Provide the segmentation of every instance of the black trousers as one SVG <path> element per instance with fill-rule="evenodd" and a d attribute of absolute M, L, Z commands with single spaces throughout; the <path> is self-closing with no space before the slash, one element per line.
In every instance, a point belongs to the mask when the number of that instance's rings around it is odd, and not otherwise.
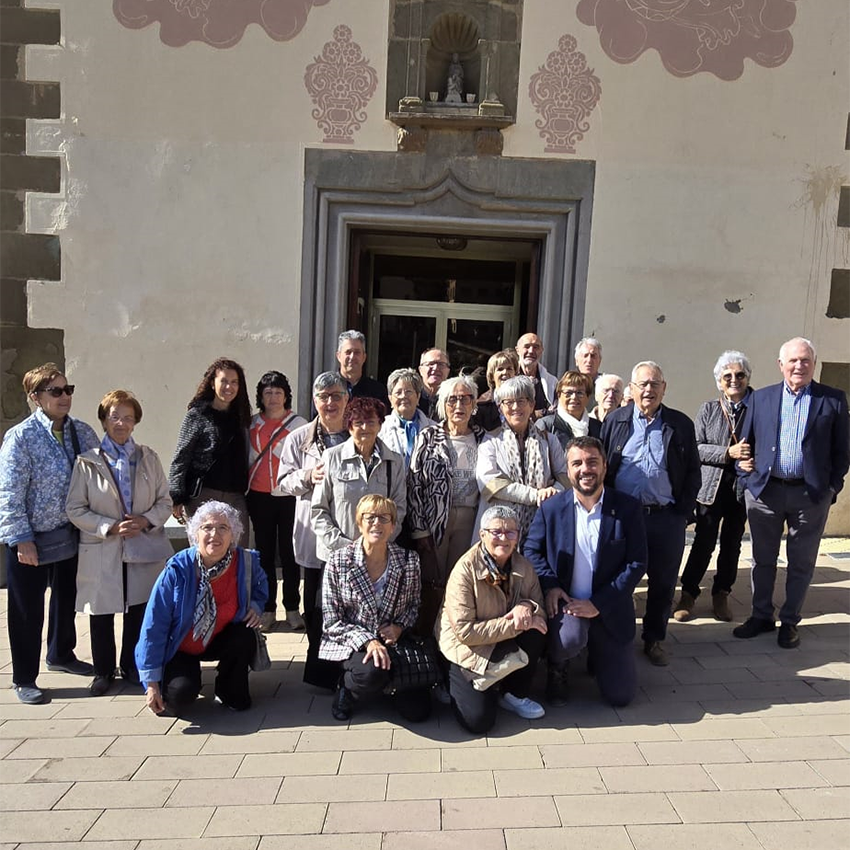
<path fill-rule="evenodd" d="M 7 619 L 12 663 L 13 682 L 18 685 L 34 684 L 38 678 L 44 615 L 44 598 L 47 587 L 51 590 L 48 614 L 47 663 L 66 663 L 75 660 L 74 650 L 76 645 L 75 616 L 77 556 L 63 561 L 35 566 L 20 563 L 17 556 L 17 547 L 6 546 L 6 557 L 8 593 Z"/>
<path fill-rule="evenodd" d="M 292 541 L 295 512 L 295 496 L 274 496 L 268 493 L 251 490 L 247 496 L 247 507 L 254 530 L 256 546 L 260 554 L 261 563 L 268 579 L 269 593 L 265 608 L 267 612 L 276 612 L 277 586 L 276 555 L 279 552 L 283 579 L 283 606 L 286 611 L 298 610 L 300 603 L 300 568 L 295 559 Z"/>
<path fill-rule="evenodd" d="M 363 664 L 366 652 L 355 652 L 346 660 L 342 662 L 344 686 L 349 690 L 356 701 L 367 700 L 381 695 L 390 678 L 390 671 L 376 667 L 371 659 Z M 431 698 L 429 689 L 415 689 L 398 693 L 390 697 L 395 707 L 404 718 L 412 722 L 422 722 L 431 715 Z"/>
<path fill-rule="evenodd" d="M 165 666 L 161 688 L 164 700 L 169 710 L 178 715 L 187 709 L 199 695 L 201 688 L 201 660 L 218 660 L 215 694 L 225 704 L 237 710 L 243 710 L 252 706 L 248 682 L 249 666 L 256 644 L 256 636 L 243 622 L 231 622 L 212 639 L 202 654 L 194 655 L 179 651 Z"/>
<path fill-rule="evenodd" d="M 500 682 L 495 684 L 485 691 L 477 691 L 466 678 L 463 669 L 455 663 L 449 664 L 449 690 L 455 715 L 461 726 L 474 734 L 484 734 L 492 728 L 496 720 L 498 696 L 502 692 L 510 693 L 519 698 L 524 698 L 529 695 L 537 664 L 546 646 L 546 636 L 535 629 L 530 629 L 517 636 L 516 643 L 528 654 L 529 662 L 524 668 L 515 671 Z"/>
<path fill-rule="evenodd" d="M 730 592 L 736 580 L 742 540 L 746 522 L 746 506 L 739 501 L 735 492 L 734 481 L 728 481 L 724 478 L 721 482 L 714 502 L 710 505 L 698 505 L 694 539 L 680 582 L 683 589 L 696 599 L 700 593 L 700 584 L 706 572 L 719 535 L 720 543 L 712 589 L 712 595 L 722 592 Z"/>
<path fill-rule="evenodd" d="M 94 671 L 96 676 L 113 677 L 116 665 L 116 647 L 114 627 L 115 614 L 90 615 L 90 636 Z M 121 677 L 128 682 L 138 683 L 139 679 L 134 654 L 139 637 L 147 603 L 141 603 L 130 607 L 123 615 L 120 660 Z"/>
<path fill-rule="evenodd" d="M 671 614 L 673 598 L 685 545 L 686 517 L 670 508 L 644 515 L 648 549 L 647 579 L 648 587 L 642 637 L 643 641 L 662 641 L 666 638 L 667 624 Z"/>
<path fill-rule="evenodd" d="M 336 689 L 341 673 L 341 662 L 320 659 L 318 654 L 323 628 L 323 616 L 321 608 L 321 591 L 324 568 L 318 569 L 305 569 L 304 600 L 304 617 L 308 642 L 308 647 L 303 676 L 303 681 L 314 686 L 331 690 Z"/>

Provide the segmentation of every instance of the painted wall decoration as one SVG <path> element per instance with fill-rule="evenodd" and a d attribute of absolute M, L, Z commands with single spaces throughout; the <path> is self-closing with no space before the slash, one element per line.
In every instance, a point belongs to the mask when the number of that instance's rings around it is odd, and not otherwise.
<path fill-rule="evenodd" d="M 286 41 L 295 37 L 304 26 L 312 7 L 324 5 L 331 0 L 113 0 L 113 12 L 118 21 L 126 27 L 137 30 L 159 21 L 161 41 L 168 46 L 179 47 L 193 41 L 200 41 L 218 48 L 231 47 L 240 41 L 248 24 L 259 24 L 271 38 L 277 41 Z"/>
<path fill-rule="evenodd" d="M 789 30 L 795 19 L 796 11 L 795 0 L 578 0 L 577 15 L 580 22 L 597 28 L 602 47 L 608 56 L 619 63 L 626 64 L 634 61 L 647 50 L 654 49 L 659 53 L 665 69 L 675 76 L 686 77 L 704 71 L 726 80 L 737 80 L 744 72 L 744 62 L 747 58 L 764 67 L 775 67 L 784 63 L 792 53 L 793 39 Z"/>
<path fill-rule="evenodd" d="M 362 54 L 361 47 L 352 40 L 352 31 L 348 26 L 340 25 L 334 29 L 333 40 L 324 44 L 322 54 L 305 68 L 304 84 L 315 106 L 312 116 L 324 134 L 323 143 L 353 144 L 353 132 L 360 129 L 367 116 L 365 109 L 377 89 L 378 77 L 376 71 Z"/>
<path fill-rule="evenodd" d="M 575 153 L 575 144 L 582 139 L 590 127 L 588 117 L 601 97 L 601 84 L 592 69 L 588 69 L 585 55 L 577 49 L 577 41 L 571 34 L 563 34 L 559 40 L 557 49 L 549 54 L 545 63 L 532 75 L 529 85 L 529 98 L 540 116 L 535 123 L 546 143 L 544 151 L 548 153 Z"/>

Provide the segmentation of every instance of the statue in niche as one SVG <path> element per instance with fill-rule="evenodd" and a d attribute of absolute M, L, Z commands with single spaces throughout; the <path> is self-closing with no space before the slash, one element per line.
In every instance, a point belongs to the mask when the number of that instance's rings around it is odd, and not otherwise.
<path fill-rule="evenodd" d="M 447 86 L 445 101 L 447 103 L 463 103 L 463 96 L 464 71 L 459 59 L 458 53 L 453 53 L 451 62 L 448 69 Z"/>

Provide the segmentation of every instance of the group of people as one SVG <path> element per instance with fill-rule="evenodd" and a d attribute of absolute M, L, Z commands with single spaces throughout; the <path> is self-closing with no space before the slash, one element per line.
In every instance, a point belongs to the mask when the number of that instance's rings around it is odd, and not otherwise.
<path fill-rule="evenodd" d="M 133 394 L 116 389 L 97 408 L 104 436 L 69 415 L 73 389 L 53 363 L 31 370 L 23 381 L 35 413 L 8 433 L 0 450 L 0 539 L 7 544 L 9 630 L 16 692 L 23 703 L 45 699 L 37 685 L 45 593 L 50 584 L 47 668 L 92 676 L 91 693 L 106 694 L 116 674 L 144 686 L 150 710 L 182 712 L 200 692 L 200 661 L 218 659 L 215 698 L 235 711 L 250 707 L 248 675 L 260 631 L 275 628 L 281 565 L 283 619 L 290 629 L 306 629 L 309 646 L 304 681 L 334 689 L 333 715 L 344 721 L 363 701 L 390 690 L 394 652 L 413 636 L 435 638 L 442 675 L 437 690 L 466 729 L 482 733 L 494 724 L 498 707 L 532 719 L 546 712 L 531 694 L 537 663 L 546 658 L 546 703 L 561 706 L 569 697 L 569 662 L 583 652 L 604 699 L 614 706 L 628 704 L 637 692 L 633 590 L 645 574 L 648 584 L 641 639 L 649 663 L 669 664 L 665 643 L 668 619 L 690 620 L 719 534 L 720 547 L 711 595 L 714 618 L 731 621 L 729 605 L 745 524 L 749 520 L 754 555 L 752 616 L 734 630 L 735 637 L 750 638 L 775 629 L 773 594 L 781 535 L 788 528 L 786 595 L 779 614 L 779 646 L 792 649 L 826 518 L 850 464 L 847 403 L 844 393 L 813 381 L 817 354 L 809 341 L 795 337 L 780 349 L 781 383 L 753 392 L 749 360 L 741 351 L 724 351 L 714 368 L 719 395 L 701 406 L 695 421 L 663 403 L 667 384 L 657 362 L 636 363 L 627 384 L 617 375 L 601 373 L 602 344 L 583 338 L 575 349 L 575 367 L 557 378 L 543 367 L 543 342 L 531 332 L 489 359 L 483 388 L 472 375 L 452 375 L 448 352 L 435 348 L 423 352 L 418 368 L 397 368 L 383 385 L 365 375 L 366 341 L 359 331 L 344 331 L 337 342 L 338 369 L 317 375 L 311 388 L 315 413 L 309 421 L 293 413 L 291 387 L 282 372 L 267 372 L 257 384 L 253 418 L 243 367 L 227 358 L 211 363 L 187 408 L 167 480 L 155 452 L 132 439 L 142 408 Z M 391 697 L 405 718 L 421 721 L 431 710 L 428 692 L 401 689 Z M 75 658 L 74 610 L 91 615 L 92 666 Z M 170 514 L 187 525 L 191 547 L 169 558 L 163 525 Z M 674 602 L 688 523 L 696 519 L 695 537 Z M 117 666 L 114 613 L 125 615 Z M 250 522 L 258 552 L 246 549 Z"/>

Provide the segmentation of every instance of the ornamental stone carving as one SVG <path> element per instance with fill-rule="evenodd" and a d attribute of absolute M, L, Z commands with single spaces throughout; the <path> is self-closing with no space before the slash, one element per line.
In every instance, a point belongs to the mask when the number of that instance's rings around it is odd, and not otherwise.
<path fill-rule="evenodd" d="M 587 66 L 585 55 L 577 49 L 577 40 L 571 35 L 565 34 L 559 39 L 558 49 L 551 52 L 546 61 L 530 79 L 529 88 L 529 97 L 540 117 L 535 123 L 546 143 L 544 151 L 548 153 L 575 153 L 575 146 L 590 128 L 588 117 L 601 97 L 601 82 Z"/>
<path fill-rule="evenodd" d="M 377 73 L 362 54 L 360 46 L 352 40 L 352 31 L 348 26 L 340 25 L 334 29 L 333 40 L 325 43 L 321 56 L 315 58 L 314 62 L 307 66 L 304 78 L 305 86 L 316 108 L 311 113 L 324 134 L 323 143 L 353 144 L 353 132 L 360 129 L 367 117 L 365 109 L 376 90 L 378 81 Z"/>

